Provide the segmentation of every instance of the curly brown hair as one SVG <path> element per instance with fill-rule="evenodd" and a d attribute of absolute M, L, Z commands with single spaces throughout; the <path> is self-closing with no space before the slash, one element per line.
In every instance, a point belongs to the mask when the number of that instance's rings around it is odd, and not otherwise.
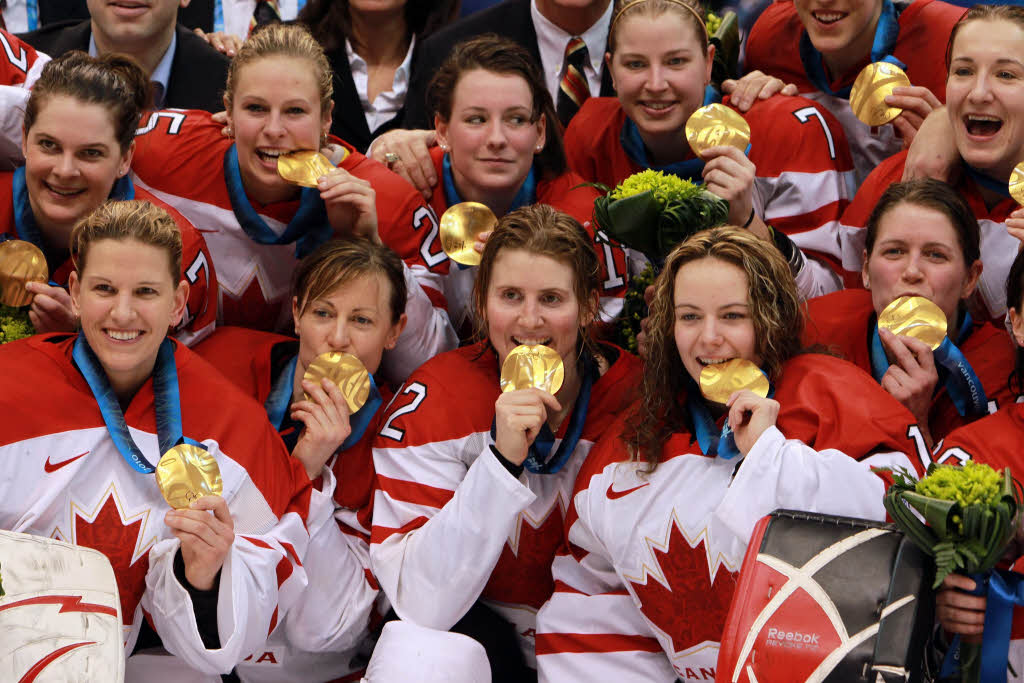
<path fill-rule="evenodd" d="M 684 265 L 707 258 L 713 258 L 738 267 L 745 273 L 748 284 L 748 304 L 753 321 L 757 354 L 762 360 L 761 366 L 773 382 L 777 379 L 785 361 L 799 353 L 804 323 L 804 312 L 791 271 L 785 259 L 772 244 L 734 226 L 723 226 L 697 233 L 675 248 L 669 256 L 655 283 L 655 294 L 651 305 L 648 330 L 649 350 L 645 360 L 640 402 L 630 420 L 631 428 L 624 431 L 623 440 L 635 459 L 644 458 L 652 472 L 660 459 L 662 446 L 670 435 L 687 427 L 689 420 L 682 400 L 689 377 L 674 340 L 675 311 L 674 292 L 676 276 Z"/>

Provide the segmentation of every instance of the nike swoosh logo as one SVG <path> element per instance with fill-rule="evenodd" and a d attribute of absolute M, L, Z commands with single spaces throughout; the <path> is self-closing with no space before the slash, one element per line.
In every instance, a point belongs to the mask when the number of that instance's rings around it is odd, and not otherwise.
<path fill-rule="evenodd" d="M 85 451 L 83 453 L 60 462 L 56 463 L 51 462 L 49 455 L 44 465 L 45 472 L 50 473 L 56 472 L 58 470 L 88 454 L 91 451 Z"/>
<path fill-rule="evenodd" d="M 650 485 L 650 481 L 638 486 L 622 491 L 613 491 L 613 484 L 615 483 L 610 484 L 606 492 L 607 498 L 611 500 L 617 499 L 625 496 L 635 491 Z"/>

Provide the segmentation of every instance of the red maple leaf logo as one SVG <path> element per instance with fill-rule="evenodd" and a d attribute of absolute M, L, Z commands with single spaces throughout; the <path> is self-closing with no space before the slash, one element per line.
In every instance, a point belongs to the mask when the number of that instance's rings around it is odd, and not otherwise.
<path fill-rule="evenodd" d="M 714 582 L 710 581 L 708 558 L 704 538 L 694 547 L 689 544 L 673 519 L 666 551 L 651 546 L 652 555 L 659 566 L 651 568 L 655 573 L 659 567 L 668 585 L 668 589 L 654 576 L 648 575 L 646 583 L 630 582 L 641 605 L 641 611 L 651 622 L 672 639 L 675 652 L 684 651 L 705 641 L 719 642 L 737 580 L 736 574 L 719 565 Z"/>
<path fill-rule="evenodd" d="M 75 544 L 89 547 L 102 552 L 111 562 L 117 581 L 124 625 L 131 625 L 135 609 L 145 589 L 145 578 L 149 565 L 148 551 L 132 564 L 132 558 L 137 546 L 142 524 L 142 518 L 127 524 L 123 521 L 112 491 L 100 509 L 94 521 L 90 522 L 75 510 Z"/>
<path fill-rule="evenodd" d="M 554 587 L 551 569 L 552 561 L 562 541 L 562 517 L 556 504 L 539 527 L 535 527 L 525 517 L 521 517 L 517 553 L 506 541 L 498 561 L 482 594 L 486 598 L 505 603 L 529 605 L 538 609 L 552 596 Z"/>

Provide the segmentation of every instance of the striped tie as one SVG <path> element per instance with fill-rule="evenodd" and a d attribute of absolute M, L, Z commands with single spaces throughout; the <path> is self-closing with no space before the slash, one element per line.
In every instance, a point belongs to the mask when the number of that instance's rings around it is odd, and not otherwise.
<path fill-rule="evenodd" d="M 280 22 L 281 18 L 276 0 L 258 0 L 255 7 L 249 26 L 250 35 L 256 27 L 265 25 L 276 22 Z"/>
<path fill-rule="evenodd" d="M 578 36 L 570 39 L 565 51 L 565 71 L 560 83 L 556 106 L 557 114 L 563 125 L 568 126 L 570 120 L 590 94 L 589 87 L 584 71 L 584 66 L 588 59 L 588 51 L 584 40 Z"/>

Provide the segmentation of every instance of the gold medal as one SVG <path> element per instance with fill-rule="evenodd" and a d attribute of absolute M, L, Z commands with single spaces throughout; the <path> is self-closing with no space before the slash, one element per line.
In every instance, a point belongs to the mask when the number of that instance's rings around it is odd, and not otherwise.
<path fill-rule="evenodd" d="M 440 231 L 442 248 L 451 259 L 463 265 L 479 265 L 482 256 L 473 248 L 478 234 L 494 230 L 498 220 L 488 206 L 477 202 L 462 202 L 448 208 L 442 216 L 440 223 Z"/>
<path fill-rule="evenodd" d="M 1014 167 L 1010 177 L 1008 187 L 1010 195 L 1020 204 L 1024 206 L 1024 161 Z"/>
<path fill-rule="evenodd" d="M 319 385 L 323 378 L 327 378 L 338 386 L 345 398 L 351 413 L 356 413 L 367 402 L 370 391 L 370 379 L 369 374 L 362 362 L 354 355 L 346 353 L 328 352 L 316 357 L 305 370 L 303 379 Z M 311 400 L 309 395 L 305 394 L 306 400 Z"/>
<path fill-rule="evenodd" d="M 223 490 L 223 482 L 217 461 L 209 451 L 190 444 L 181 444 L 170 449 L 161 458 L 155 470 L 156 482 L 165 500 L 175 509 L 187 509 L 195 500 L 208 495 L 221 495 Z"/>
<path fill-rule="evenodd" d="M 745 152 L 750 140 L 750 127 L 741 115 L 727 106 L 715 103 L 701 107 L 690 116 L 685 125 L 685 136 L 692 150 L 698 155 L 708 148 L 723 145 L 731 146 Z"/>
<path fill-rule="evenodd" d="M 926 343 L 934 350 L 941 344 L 947 333 L 947 322 L 945 314 L 938 306 L 926 298 L 918 296 L 905 296 L 896 299 L 887 306 L 878 317 L 878 327 L 889 331 L 896 335 L 908 336 Z"/>
<path fill-rule="evenodd" d="M 768 379 L 756 364 L 750 361 L 737 358 L 722 363 L 706 366 L 702 369 L 699 382 L 702 394 L 710 401 L 725 405 L 734 392 L 748 389 L 762 398 L 767 397 L 770 387 Z"/>
<path fill-rule="evenodd" d="M 564 369 L 562 360 L 554 349 L 544 345 L 520 345 L 511 350 L 501 367 L 500 388 L 504 392 L 533 387 L 555 394 L 561 387 L 564 377 Z"/>
<path fill-rule="evenodd" d="M 857 118 L 869 126 L 880 126 L 890 122 L 902 112 L 901 108 L 891 107 L 884 102 L 884 98 L 892 93 L 896 87 L 910 87 L 910 80 L 901 68 L 888 62 L 875 62 L 867 66 L 860 72 L 852 86 L 849 100 L 853 111 Z"/>
<path fill-rule="evenodd" d="M 49 273 L 45 257 L 40 249 L 31 243 L 23 240 L 8 240 L 0 243 L 0 302 L 8 306 L 17 307 L 25 306 L 31 302 L 33 295 L 25 289 L 25 284 L 30 281 L 47 282 Z"/>
<path fill-rule="evenodd" d="M 326 157 L 314 150 L 302 150 L 283 155 L 278 158 L 278 173 L 282 178 L 291 183 L 306 187 L 314 188 L 318 187 L 318 179 L 322 176 L 327 174 L 335 168 Z"/>

